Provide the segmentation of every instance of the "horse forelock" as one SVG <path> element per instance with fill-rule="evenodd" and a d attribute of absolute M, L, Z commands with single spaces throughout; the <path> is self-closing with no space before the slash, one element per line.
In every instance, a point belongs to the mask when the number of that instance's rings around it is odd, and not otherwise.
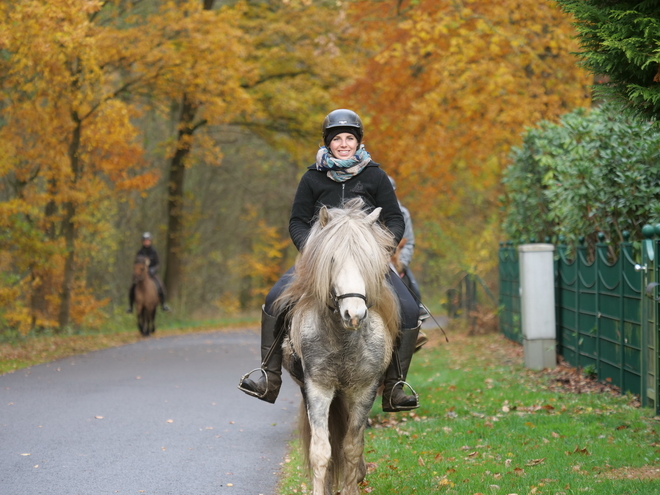
<path fill-rule="evenodd" d="M 343 207 L 328 209 L 329 221 L 323 226 L 317 221 L 312 228 L 305 246 L 296 263 L 294 279 L 281 298 L 285 304 L 296 301 L 299 310 L 306 309 L 314 305 L 329 306 L 331 299 L 330 292 L 337 267 L 344 266 L 349 259 L 354 262 L 357 272 L 364 282 L 368 301 L 384 320 L 392 333 L 398 331 L 399 312 L 397 299 L 385 279 L 389 264 L 390 251 L 394 246 L 393 236 L 377 222 L 372 223 L 367 220 L 368 213 L 363 209 L 364 202 L 360 199 L 348 201 Z"/>
<path fill-rule="evenodd" d="M 148 256 L 142 255 L 140 254 L 136 256 L 134 261 L 134 265 L 136 264 L 149 266 L 150 262 L 150 260 Z"/>

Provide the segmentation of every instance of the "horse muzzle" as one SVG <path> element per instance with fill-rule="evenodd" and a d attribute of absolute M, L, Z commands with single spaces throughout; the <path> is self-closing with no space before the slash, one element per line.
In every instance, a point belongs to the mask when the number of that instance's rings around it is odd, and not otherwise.
<path fill-rule="evenodd" d="M 350 330 L 356 330 L 360 328 L 368 315 L 367 297 L 362 294 L 358 293 L 346 293 L 348 294 L 336 295 L 333 298 L 335 310 L 340 315 L 342 323 L 345 329 Z"/>
<path fill-rule="evenodd" d="M 363 311 L 358 311 L 347 309 L 341 312 L 341 320 L 344 327 L 347 330 L 355 331 L 362 327 L 368 315 L 368 310 L 365 306 Z"/>

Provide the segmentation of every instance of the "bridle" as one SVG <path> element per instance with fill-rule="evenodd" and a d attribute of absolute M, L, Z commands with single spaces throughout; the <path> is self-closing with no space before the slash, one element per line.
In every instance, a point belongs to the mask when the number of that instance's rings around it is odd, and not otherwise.
<path fill-rule="evenodd" d="M 368 303 L 367 297 L 360 293 L 349 293 L 337 295 L 333 292 L 331 295 L 333 306 L 330 307 L 336 314 L 339 310 L 339 302 L 343 299 L 354 297 L 362 299 L 367 305 L 367 308 L 370 308 L 372 305 Z"/>

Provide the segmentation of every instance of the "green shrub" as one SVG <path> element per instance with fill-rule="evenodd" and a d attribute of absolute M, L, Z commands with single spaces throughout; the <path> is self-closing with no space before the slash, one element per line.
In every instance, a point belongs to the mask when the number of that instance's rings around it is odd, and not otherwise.
<path fill-rule="evenodd" d="M 557 235 L 564 235 L 568 241 L 574 241 L 581 236 L 593 239 L 597 232 L 603 232 L 607 239 L 617 243 L 623 240 L 622 231 L 629 230 L 632 240 L 641 239 L 641 227 L 647 223 L 657 223 L 660 219 L 660 205 L 657 200 L 660 195 L 660 133 L 648 122 L 624 113 L 616 103 L 608 103 L 590 112 L 580 109 L 565 115 L 558 124 L 542 121 L 537 128 L 527 130 L 521 146 L 513 149 L 510 155 L 511 165 L 506 169 L 502 180 L 505 192 L 503 198 L 504 209 L 503 228 L 507 238 L 516 242 L 534 237 L 541 241 L 547 236 L 556 241 Z"/>

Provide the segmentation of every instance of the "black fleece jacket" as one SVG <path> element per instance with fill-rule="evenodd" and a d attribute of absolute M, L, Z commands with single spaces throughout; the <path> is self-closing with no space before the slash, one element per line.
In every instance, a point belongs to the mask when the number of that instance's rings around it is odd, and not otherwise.
<path fill-rule="evenodd" d="M 303 248 L 312 226 L 322 206 L 336 207 L 353 198 L 360 197 L 366 202 L 369 211 L 381 206 L 380 221 L 388 228 L 393 235 L 397 244 L 402 238 L 405 227 L 405 222 L 394 191 L 387 175 L 376 162 L 371 161 L 358 175 L 342 183 L 330 179 L 325 172 L 317 171 L 315 165 L 310 166 L 300 180 L 294 200 L 289 225 L 289 230 L 292 240 L 299 251 Z"/>
<path fill-rule="evenodd" d="M 149 271 L 154 274 L 156 270 L 159 265 L 159 258 L 157 253 L 153 246 L 143 246 L 138 250 L 137 255 L 140 255 L 148 257 L 150 261 L 149 266 Z"/>

